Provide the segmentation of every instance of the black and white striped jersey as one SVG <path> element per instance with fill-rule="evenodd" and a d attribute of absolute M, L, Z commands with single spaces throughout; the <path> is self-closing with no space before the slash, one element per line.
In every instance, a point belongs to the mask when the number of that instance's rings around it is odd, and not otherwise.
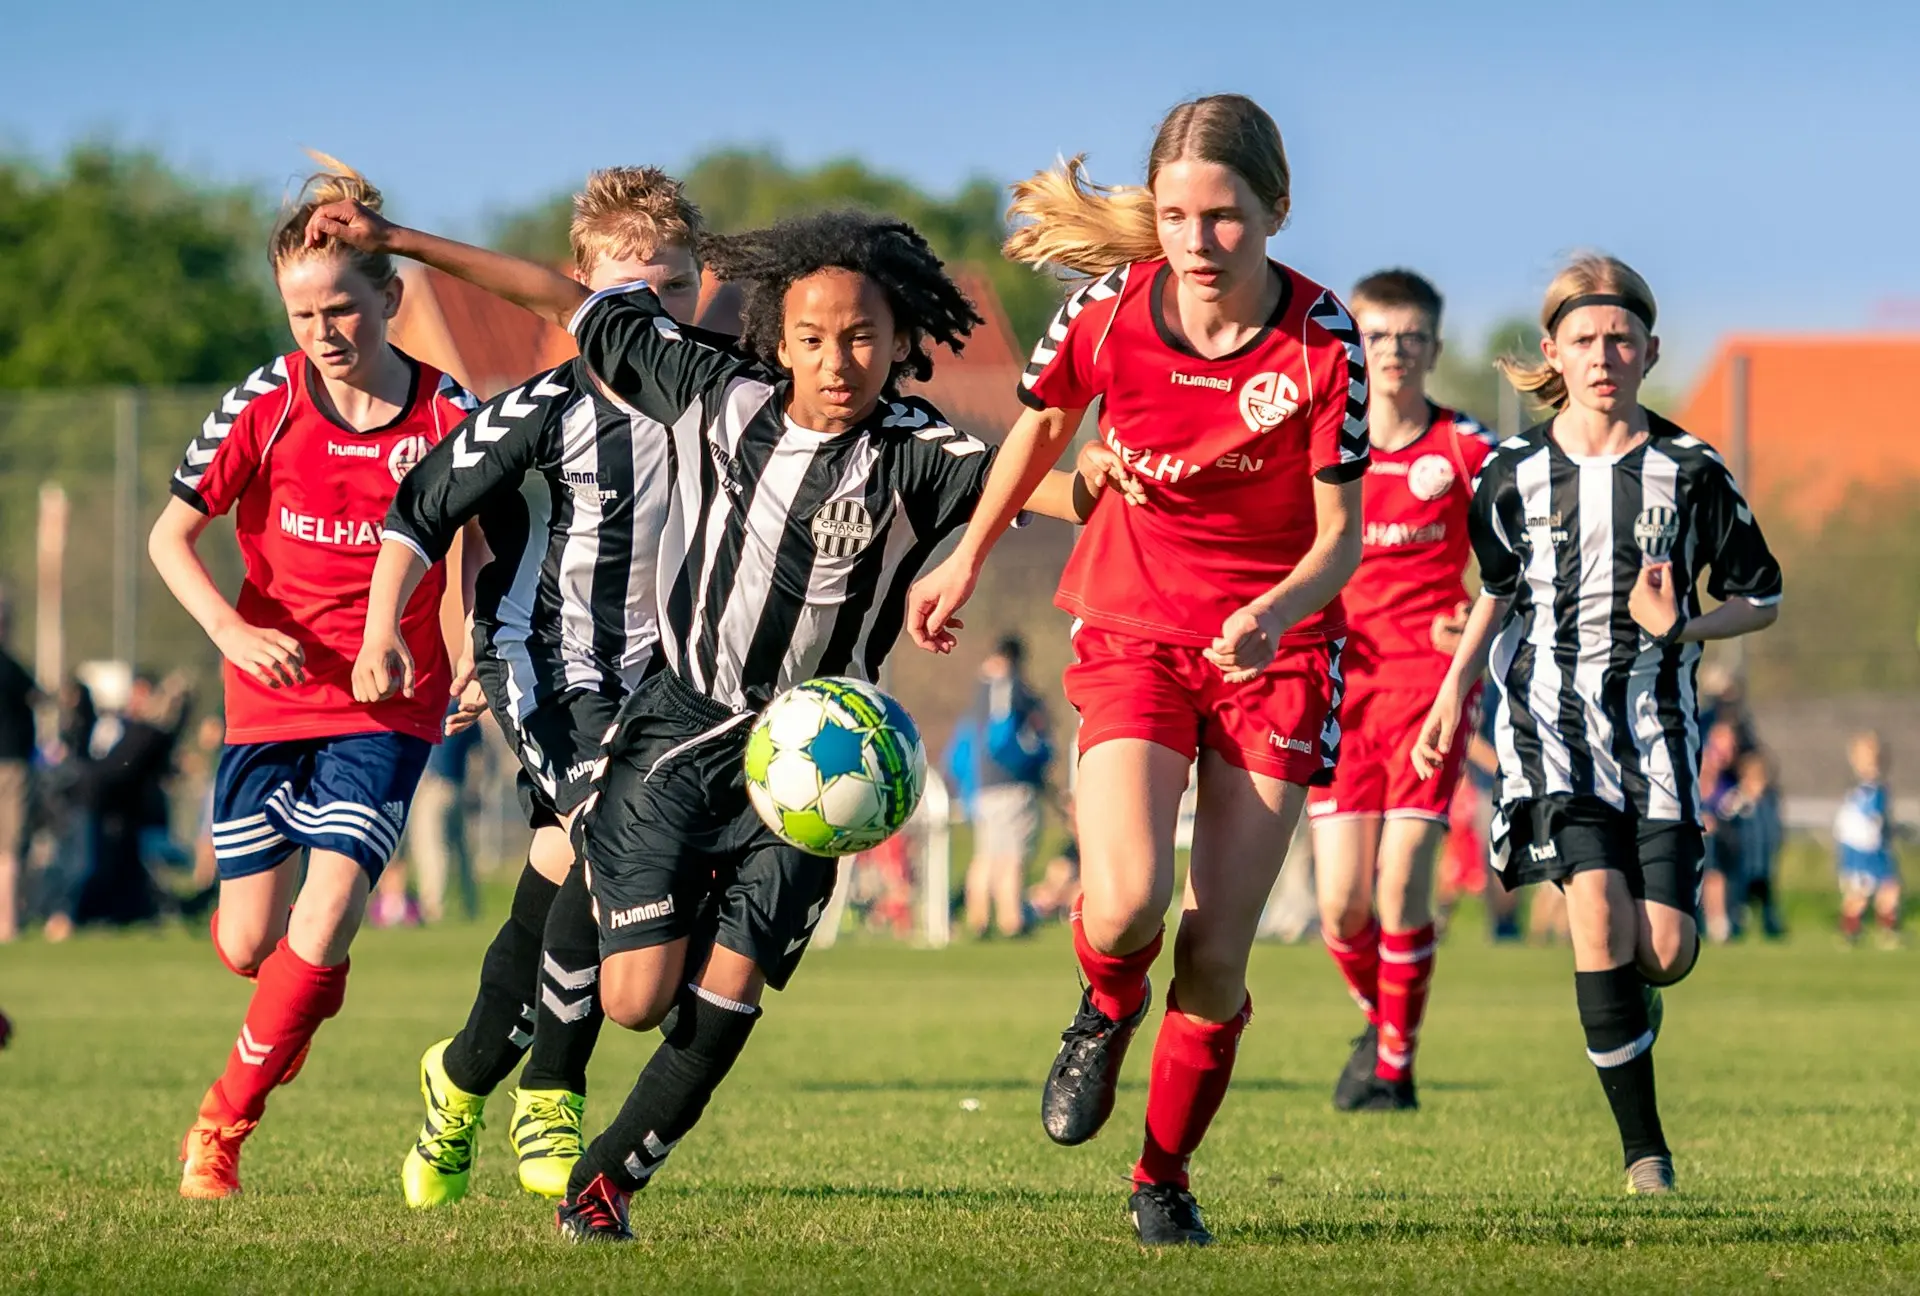
<path fill-rule="evenodd" d="M 1699 615 L 1698 578 L 1711 568 L 1707 590 L 1717 600 L 1740 596 L 1764 604 L 1781 598 L 1782 574 L 1724 461 L 1709 445 L 1651 413 L 1651 435 L 1644 444 L 1618 457 L 1573 457 L 1559 447 L 1545 423 L 1500 444 L 1481 472 L 1468 523 L 1486 594 L 1512 600 L 1492 647 L 1490 672 L 1500 691 L 1494 727 L 1500 774 L 1495 796 L 1502 807 L 1540 798 L 1587 796 L 1650 820 L 1696 822 L 1700 740 L 1695 675 L 1702 645 L 1657 646 L 1630 616 L 1629 595 L 1644 564 L 1670 560 L 1683 615 Z"/>
<path fill-rule="evenodd" d="M 407 543 L 431 563 L 443 557 L 467 520 L 477 516 L 493 557 L 476 582 L 474 620 L 477 636 L 501 664 L 515 721 L 552 698 L 577 689 L 621 695 L 638 683 L 658 641 L 655 562 L 666 504 L 667 432 L 660 424 L 597 389 L 583 363 L 576 359 L 486 402 L 409 472 L 392 504 L 382 537 Z"/>
<path fill-rule="evenodd" d="M 791 684 L 820 675 L 850 675 L 873 681 L 904 622 L 906 591 L 940 540 L 965 523 L 979 498 L 993 454 L 986 444 L 953 428 L 930 403 L 915 397 L 884 399 L 861 426 L 832 436 L 795 425 L 784 413 L 791 380 L 786 375 L 673 322 L 644 283 L 606 289 L 585 302 L 571 324 L 585 360 L 617 394 L 666 427 L 668 495 L 658 534 L 658 586 L 662 648 L 669 666 L 702 694 L 738 711 L 756 710 Z"/>

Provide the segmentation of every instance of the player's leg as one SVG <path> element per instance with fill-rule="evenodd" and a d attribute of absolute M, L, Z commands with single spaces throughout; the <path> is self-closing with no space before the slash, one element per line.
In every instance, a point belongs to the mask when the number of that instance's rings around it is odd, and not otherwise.
<path fill-rule="evenodd" d="M 1839 933 L 1849 945 L 1857 943 L 1866 913 L 1870 907 L 1873 893 L 1877 889 L 1873 877 L 1851 870 L 1843 870 L 1839 877 L 1841 896 L 1838 920 Z"/>
<path fill-rule="evenodd" d="M 1434 874 L 1447 826 L 1429 813 L 1396 810 L 1386 819 L 1381 836 L 1377 898 L 1381 936 L 1379 980 L 1380 1039 L 1374 1074 L 1377 1083 L 1363 1105 L 1372 1110 L 1410 1109 L 1417 1106 L 1413 1077 L 1419 1034 L 1427 1006 L 1437 948 L 1437 935 L 1433 914 Z"/>
<path fill-rule="evenodd" d="M 702 964 L 677 992 L 663 1038 L 615 1118 L 575 1164 L 558 1218 L 562 1232 L 577 1239 L 623 1237 L 626 1198 L 650 1182 L 670 1153 L 696 1125 L 714 1093 L 736 1063 L 760 1015 L 764 988 L 783 989 L 796 969 L 834 889 L 839 861 L 813 856 L 776 841 L 743 805 L 742 842 L 730 842 L 720 867 L 720 889 L 694 942 Z M 606 992 L 612 1012 L 612 976 Z"/>
<path fill-rule="evenodd" d="M 1375 863 L 1382 820 L 1378 814 L 1336 812 L 1312 820 L 1314 879 L 1323 942 L 1365 1021 L 1336 1083 L 1333 1098 L 1336 1109 L 1353 1110 L 1367 1096 L 1378 1055 L 1379 931 L 1374 912 Z M 1353 799 L 1349 796 L 1325 802 L 1334 806 Z M 1353 769 L 1361 763 L 1350 759 L 1342 767 Z M 1349 777 L 1348 785 L 1362 781 L 1357 777 Z M 1342 781 L 1337 771 L 1336 786 Z"/>
<path fill-rule="evenodd" d="M 1612 826 L 1582 824 L 1558 833 L 1554 841 L 1565 867 L 1573 869 L 1564 886 L 1569 933 L 1575 960 L 1576 999 L 1591 1061 L 1595 1067 L 1618 1127 L 1632 1192 L 1663 1192 L 1672 1189 L 1672 1165 L 1658 1111 L 1652 1050 L 1654 1042 L 1647 983 L 1637 963 L 1641 931 L 1641 906 L 1629 883 L 1638 873 L 1631 831 Z"/>
<path fill-rule="evenodd" d="M 1201 1244 L 1212 1241 L 1189 1191 L 1187 1168 L 1226 1096 L 1240 1035 L 1253 1010 L 1244 977 L 1262 906 L 1276 878 L 1306 795 L 1302 786 L 1238 767 L 1210 748 L 1201 753 L 1193 848 L 1175 950 L 1175 970 L 1166 995 L 1166 1014 L 1155 1042 L 1142 1153 L 1132 1173 L 1134 1222 L 1143 1242 Z"/>
<path fill-rule="evenodd" d="M 1901 942 L 1900 923 L 1902 908 L 1902 890 L 1899 878 L 1895 875 L 1882 878 L 1875 888 L 1873 901 L 1876 918 L 1879 924 L 1881 942 L 1884 948 L 1897 948 Z"/>

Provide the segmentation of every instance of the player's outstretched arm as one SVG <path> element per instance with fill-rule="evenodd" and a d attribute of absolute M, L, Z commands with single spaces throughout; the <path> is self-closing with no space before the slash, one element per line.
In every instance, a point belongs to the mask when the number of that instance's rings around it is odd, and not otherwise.
<path fill-rule="evenodd" d="M 197 552 L 197 543 L 211 519 L 177 496 L 171 498 L 149 534 L 149 556 L 164 583 L 229 662 L 271 687 L 290 686 L 304 681 L 304 650 L 298 641 L 278 630 L 247 624 L 214 583 Z"/>
<path fill-rule="evenodd" d="M 948 624 L 971 595 L 986 556 L 1029 501 L 1070 442 L 1083 411 L 1052 409 L 1024 412 L 1003 441 L 956 551 L 914 585 L 908 596 L 907 629 L 917 645 L 929 651 L 949 653 L 956 642 Z"/>
<path fill-rule="evenodd" d="M 416 260 L 471 283 L 539 315 L 564 329 L 590 293 L 576 281 L 537 263 L 401 226 L 356 202 L 344 201 L 320 206 L 309 220 L 306 243 L 316 247 L 332 238 L 361 251 L 386 253 Z"/>
<path fill-rule="evenodd" d="M 1442 768 L 1456 738 L 1466 695 L 1485 670 L 1495 631 L 1504 619 L 1511 600 L 1483 592 L 1472 607 L 1447 672 L 1409 757 L 1417 776 L 1424 781 Z"/>
<path fill-rule="evenodd" d="M 388 532 L 382 543 L 370 585 L 367 616 L 362 645 L 352 672 L 353 692 L 358 702 L 371 703 L 386 699 L 398 691 L 412 698 L 416 671 L 401 628 L 402 611 L 429 570 L 428 557 L 413 544 Z"/>

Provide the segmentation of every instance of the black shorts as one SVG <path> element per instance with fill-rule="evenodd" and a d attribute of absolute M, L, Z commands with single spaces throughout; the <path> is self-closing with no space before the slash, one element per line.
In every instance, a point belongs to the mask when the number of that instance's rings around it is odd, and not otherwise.
<path fill-rule="evenodd" d="M 1657 902 L 1693 915 L 1698 905 L 1704 849 L 1702 829 L 1695 823 L 1643 819 L 1631 811 L 1618 810 L 1592 797 L 1555 797 L 1520 801 L 1501 807 L 1496 819 L 1504 819 L 1504 837 L 1497 822 L 1495 832 L 1496 869 L 1507 890 L 1546 880 L 1561 886 L 1576 873 L 1605 869 L 1621 872 L 1634 899 Z"/>
<path fill-rule="evenodd" d="M 697 951 L 713 943 L 752 959 L 775 990 L 785 988 L 838 881 L 838 860 L 808 854 L 779 840 L 762 822 L 747 798 L 742 760 L 752 720 L 701 695 L 668 670 L 643 681 L 622 707 L 607 752 L 607 771 L 575 825 L 574 839 L 594 901 L 602 956 L 690 939 Z"/>
<path fill-rule="evenodd" d="M 493 656 L 482 656 L 476 663 L 476 673 L 505 737 L 522 766 L 516 781 L 522 810 L 530 827 L 556 826 L 583 803 L 591 790 L 601 752 L 622 703 L 620 696 L 578 689 L 544 701 L 523 717 L 516 718 L 507 687 L 506 668 Z"/>

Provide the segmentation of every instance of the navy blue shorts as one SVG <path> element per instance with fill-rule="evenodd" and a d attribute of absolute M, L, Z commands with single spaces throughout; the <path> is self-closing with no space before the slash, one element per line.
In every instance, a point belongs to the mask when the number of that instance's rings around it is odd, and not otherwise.
<path fill-rule="evenodd" d="M 219 877 L 233 880 L 272 869 L 298 847 L 328 850 L 354 859 L 375 881 L 397 850 L 414 793 L 432 746 L 417 736 L 388 732 L 232 745 L 225 747 L 216 775 L 211 828 Z"/>

